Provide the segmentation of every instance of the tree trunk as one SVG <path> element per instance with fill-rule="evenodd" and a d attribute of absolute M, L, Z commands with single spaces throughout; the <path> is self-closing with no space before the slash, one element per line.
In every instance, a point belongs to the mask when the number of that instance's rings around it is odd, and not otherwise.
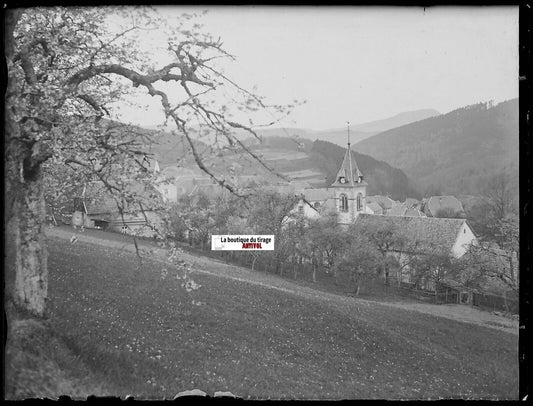
<path fill-rule="evenodd" d="M 44 316 L 47 295 L 48 281 L 47 256 L 44 231 L 45 221 L 45 205 L 43 189 L 39 174 L 35 174 L 31 179 L 24 179 L 15 186 L 17 195 L 13 208 L 12 219 L 14 223 L 15 269 L 14 301 L 16 305 L 37 316 Z"/>
<path fill-rule="evenodd" d="M 11 268 L 14 273 L 14 284 L 10 293 L 16 306 L 36 316 L 44 317 L 47 294 L 48 281 L 47 258 L 44 230 L 46 219 L 46 210 L 43 187 L 41 179 L 40 167 L 43 157 L 34 134 L 20 134 L 23 130 L 18 123 L 15 111 L 16 107 L 16 84 L 12 76 L 8 81 L 8 93 L 12 99 L 6 99 L 5 130 L 6 134 L 5 151 L 5 169 L 6 193 L 9 197 L 9 204 L 4 214 L 6 219 L 10 219 L 13 232 L 12 240 L 14 251 Z M 10 12 L 11 20 L 6 41 L 10 44 L 8 48 L 12 49 L 12 30 L 20 14 Z"/>
<path fill-rule="evenodd" d="M 316 283 L 316 264 L 314 260 L 313 259 L 312 268 L 312 279 L 313 283 Z"/>
<path fill-rule="evenodd" d="M 253 258 L 251 270 L 254 271 L 254 269 L 255 263 L 258 257 L 256 256 L 253 257 Z"/>

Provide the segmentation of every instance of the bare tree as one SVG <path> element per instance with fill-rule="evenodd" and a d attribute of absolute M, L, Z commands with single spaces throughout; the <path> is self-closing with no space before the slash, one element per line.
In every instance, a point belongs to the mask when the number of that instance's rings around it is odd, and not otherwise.
<path fill-rule="evenodd" d="M 497 220 L 505 218 L 509 214 L 515 211 L 517 200 L 517 195 L 513 186 L 513 180 L 510 173 L 506 170 L 503 170 L 488 181 L 486 186 L 484 189 L 484 195 L 488 198 L 491 208 L 493 218 Z"/>
<path fill-rule="evenodd" d="M 357 238 L 344 251 L 338 260 L 335 265 L 336 272 L 341 275 L 347 276 L 349 283 L 353 283 L 354 287 L 354 293 L 357 297 L 365 280 L 369 280 L 378 277 L 378 271 L 380 268 L 380 262 L 384 259 L 381 255 L 369 241 L 365 238 Z"/>

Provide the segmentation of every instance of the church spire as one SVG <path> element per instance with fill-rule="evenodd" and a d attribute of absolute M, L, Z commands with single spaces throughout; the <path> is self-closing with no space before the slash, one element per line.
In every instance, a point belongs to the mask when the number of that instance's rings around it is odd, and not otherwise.
<path fill-rule="evenodd" d="M 342 163 L 334 183 L 333 182 L 332 186 L 341 186 L 346 187 L 359 185 L 366 184 L 363 180 L 363 176 L 358 167 L 356 162 L 354 153 L 351 149 L 350 138 L 350 124 L 351 123 L 347 122 L 348 125 L 347 130 L 347 149 Z"/>

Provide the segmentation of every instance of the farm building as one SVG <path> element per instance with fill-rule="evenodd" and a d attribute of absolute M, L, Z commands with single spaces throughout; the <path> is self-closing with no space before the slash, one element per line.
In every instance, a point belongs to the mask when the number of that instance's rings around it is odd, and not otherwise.
<path fill-rule="evenodd" d="M 360 214 L 354 224 L 354 232 L 363 235 L 368 235 L 376 230 L 389 230 L 399 236 L 398 240 L 393 240 L 389 247 L 391 255 L 398 261 L 401 271 L 395 276 L 398 282 L 412 283 L 414 276 L 408 264 L 409 260 L 414 256 L 427 255 L 436 255 L 444 253 L 454 258 L 460 258 L 465 255 L 472 246 L 477 244 L 477 238 L 466 220 L 458 219 L 423 217 L 389 216 L 380 216 L 365 214 Z M 420 281 L 423 288 L 433 291 L 436 287 L 433 280 Z"/>
<path fill-rule="evenodd" d="M 154 236 L 155 232 L 163 227 L 163 222 L 154 203 L 140 202 L 133 205 L 129 205 L 106 192 L 102 187 L 95 183 L 92 183 L 85 186 L 81 194 L 73 198 L 73 202 L 72 225 L 79 227 L 93 228 L 151 237 Z M 142 185 L 130 185 L 132 189 L 141 194 Z M 120 206 L 123 210 L 120 214 Z"/>

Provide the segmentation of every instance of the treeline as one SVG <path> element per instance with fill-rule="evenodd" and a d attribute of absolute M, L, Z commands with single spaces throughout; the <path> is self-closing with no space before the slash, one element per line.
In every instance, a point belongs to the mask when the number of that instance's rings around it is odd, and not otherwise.
<path fill-rule="evenodd" d="M 410 186 L 408 178 L 402 170 L 395 168 L 384 162 L 354 151 L 357 164 L 365 177 L 369 184 L 367 191 L 367 195 L 387 195 L 395 200 L 404 201 L 406 197 L 421 198 L 420 193 Z M 339 168 L 339 164 L 342 160 L 345 153 L 345 149 L 335 144 L 326 141 L 316 140 L 313 145 L 311 153 L 318 167 L 327 174 L 326 185 L 331 185 L 334 181 Z"/>

